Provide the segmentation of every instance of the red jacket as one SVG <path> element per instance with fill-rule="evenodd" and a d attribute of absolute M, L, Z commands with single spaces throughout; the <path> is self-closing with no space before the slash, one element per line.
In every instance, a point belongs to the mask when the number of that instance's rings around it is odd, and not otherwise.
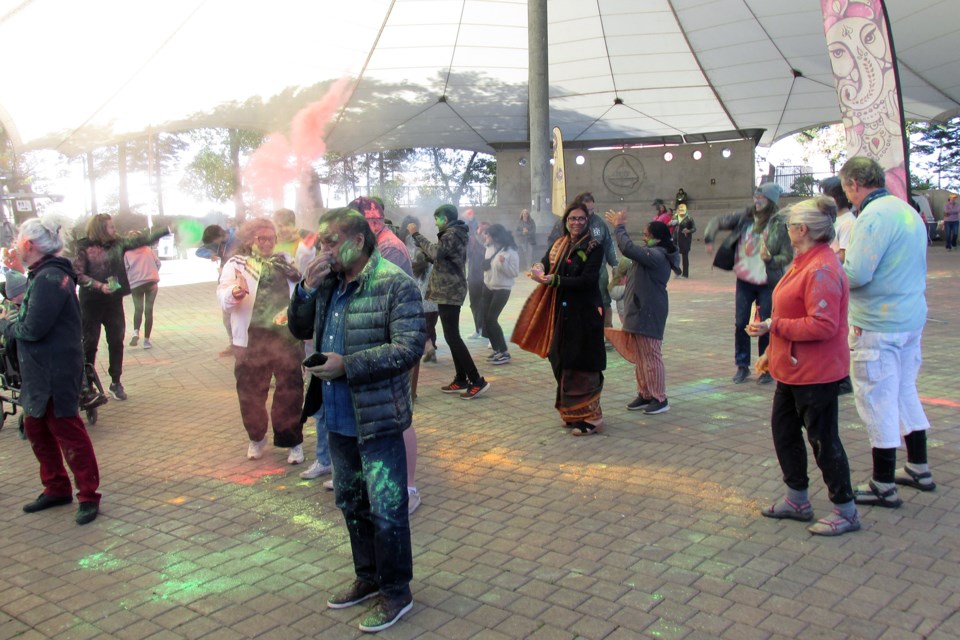
<path fill-rule="evenodd" d="M 797 254 L 791 266 L 774 290 L 769 346 L 766 352 L 769 360 L 769 370 L 773 378 L 784 383 L 794 385 L 820 384 L 838 381 L 849 374 L 850 354 L 848 343 L 848 309 L 849 289 L 847 279 L 842 266 L 829 244 L 822 243 L 801 254 Z"/>

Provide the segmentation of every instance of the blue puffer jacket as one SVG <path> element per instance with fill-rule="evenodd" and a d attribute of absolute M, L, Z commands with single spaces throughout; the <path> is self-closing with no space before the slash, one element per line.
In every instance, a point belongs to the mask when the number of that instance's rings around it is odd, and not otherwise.
<path fill-rule="evenodd" d="M 409 372 L 418 362 L 423 353 L 426 336 L 420 292 L 415 282 L 397 266 L 382 258 L 375 250 L 357 279 L 359 286 L 349 300 L 346 315 L 344 364 L 361 441 L 379 436 L 400 433 L 412 423 L 412 402 Z M 303 301 L 295 290 L 288 310 L 288 326 L 294 336 L 302 340 L 316 337 L 317 344 L 321 342 L 319 335 L 326 323 L 328 305 L 340 280 L 338 274 L 331 274 L 321 284 L 317 291 Z M 322 403 L 322 385 L 320 380 L 311 376 L 301 417 L 302 421 L 316 413 Z"/>

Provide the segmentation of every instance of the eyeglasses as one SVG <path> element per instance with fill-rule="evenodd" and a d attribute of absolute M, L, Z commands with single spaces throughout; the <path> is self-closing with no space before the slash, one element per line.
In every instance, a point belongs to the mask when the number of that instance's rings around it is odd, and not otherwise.
<path fill-rule="evenodd" d="M 568 223 L 585 223 L 587 220 L 587 218 L 582 216 L 569 216 L 567 219 Z"/>
<path fill-rule="evenodd" d="M 256 236 L 255 239 L 258 242 L 271 242 L 275 243 L 277 240 L 277 236 L 273 235 L 274 236 Z"/>

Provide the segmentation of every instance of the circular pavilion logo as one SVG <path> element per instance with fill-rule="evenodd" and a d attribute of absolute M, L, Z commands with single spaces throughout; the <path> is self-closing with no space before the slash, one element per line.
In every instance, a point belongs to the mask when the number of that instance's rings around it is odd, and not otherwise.
<path fill-rule="evenodd" d="M 627 154 L 620 154 L 607 161 L 603 169 L 602 177 L 606 188 L 616 195 L 623 196 L 636 192 L 645 180 L 645 171 L 640 159 Z"/>

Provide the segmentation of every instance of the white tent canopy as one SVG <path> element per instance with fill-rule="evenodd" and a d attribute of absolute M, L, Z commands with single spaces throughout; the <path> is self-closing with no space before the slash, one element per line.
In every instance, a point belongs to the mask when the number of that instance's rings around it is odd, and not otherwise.
<path fill-rule="evenodd" d="M 154 132 L 216 125 L 285 132 L 296 110 L 321 97 L 333 82 L 345 76 L 354 80 L 348 102 L 331 120 L 327 148 L 346 154 L 402 147 L 443 146 L 487 151 L 527 143 L 527 3 L 523 0 L 389 0 L 237 2 L 233 0 L 0 0 L 0 53 L 4 62 L 0 87 L 0 120 L 18 150 L 53 148 L 69 154 Z M 839 121 L 840 114 L 817 0 L 549 0 L 549 124 L 561 127 L 568 145 L 641 139 L 668 142 L 754 137 L 765 144 L 812 125 Z M 888 0 L 907 119 L 941 119 L 960 112 L 960 15 L 954 0 Z"/>

